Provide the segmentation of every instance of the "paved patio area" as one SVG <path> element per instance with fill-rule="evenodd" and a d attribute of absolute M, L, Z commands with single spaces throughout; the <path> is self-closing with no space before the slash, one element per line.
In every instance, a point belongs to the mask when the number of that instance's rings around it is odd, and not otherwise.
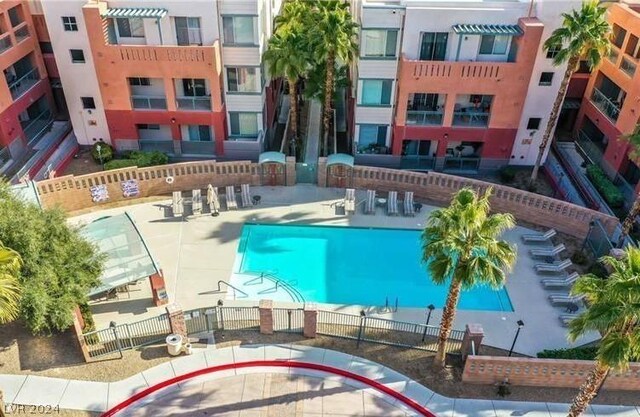
<path fill-rule="evenodd" d="M 232 276 L 240 233 L 245 222 L 316 224 L 344 226 L 387 227 L 421 229 L 429 212 L 434 208 L 426 205 L 416 217 L 386 216 L 382 207 L 375 216 L 361 215 L 361 204 L 354 216 L 337 215 L 332 203 L 342 200 L 344 189 L 319 188 L 311 185 L 298 185 L 294 187 L 253 187 L 252 194 L 262 196 L 261 205 L 236 211 L 223 211 L 217 218 L 206 214 L 181 218 L 171 218 L 170 201 L 137 205 L 95 212 L 72 219 L 76 223 L 88 222 L 94 219 L 127 211 L 136 222 L 153 255 L 159 262 L 164 274 L 170 301 L 177 302 L 185 309 L 212 306 L 220 299 L 225 299 L 225 305 L 231 305 L 232 293 L 216 292 L 218 280 L 228 282 Z M 505 238 L 517 244 L 519 251 L 518 261 L 506 285 L 515 312 L 458 310 L 455 327 L 463 330 L 466 323 L 481 323 L 485 332 L 485 343 L 497 347 L 509 349 L 517 328 L 516 320 L 523 320 L 525 324 L 515 347 L 516 352 L 532 355 L 545 348 L 567 347 L 566 329 L 561 327 L 558 317 L 565 310 L 550 306 L 548 299 L 549 291 L 545 291 L 533 269 L 535 262 L 529 255 L 529 247 L 522 245 L 520 236 L 531 231 L 521 226 L 505 233 Z M 106 328 L 111 320 L 120 323 L 130 322 L 164 313 L 164 307 L 154 307 L 151 301 L 151 293 L 147 282 L 141 282 L 128 296 L 124 294 L 117 300 L 95 303 L 92 307 L 98 328 Z M 395 313 L 380 312 L 385 300 L 380 300 L 380 306 L 334 305 L 322 304 L 321 308 L 333 309 L 356 314 L 363 308 L 371 315 L 410 322 L 425 323 L 425 309 L 401 308 Z M 431 318 L 431 325 L 439 322 L 441 310 L 436 309 Z M 577 342 L 579 344 L 597 339 L 593 334 Z M 358 192 L 357 201 L 364 199 L 364 192 Z M 425 294 L 425 305 L 429 305 L 429 296 Z M 238 300 L 238 304 L 248 303 Z"/>

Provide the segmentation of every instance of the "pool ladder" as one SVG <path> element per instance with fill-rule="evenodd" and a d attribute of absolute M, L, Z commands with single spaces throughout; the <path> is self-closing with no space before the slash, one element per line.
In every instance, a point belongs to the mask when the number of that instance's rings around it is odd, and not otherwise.
<path fill-rule="evenodd" d="M 387 295 L 385 298 L 385 305 L 382 311 L 387 312 L 396 312 L 398 311 L 399 297 L 396 297 L 395 299 L 395 303 L 393 308 L 390 308 L 389 303 L 389 298 Z"/>

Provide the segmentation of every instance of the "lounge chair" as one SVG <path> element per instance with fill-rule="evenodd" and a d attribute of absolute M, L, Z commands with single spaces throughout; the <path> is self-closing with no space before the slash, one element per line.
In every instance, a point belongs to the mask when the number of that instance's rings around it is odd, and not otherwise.
<path fill-rule="evenodd" d="M 394 215 L 392 216 L 398 215 L 398 211 L 397 192 L 395 191 L 390 191 L 388 195 L 387 202 L 387 214 L 390 215 Z"/>
<path fill-rule="evenodd" d="M 553 229 L 549 229 L 544 233 L 530 234 L 526 234 L 522 236 L 522 241 L 525 243 L 543 243 L 549 241 L 552 237 L 556 235 L 556 231 Z"/>
<path fill-rule="evenodd" d="M 577 272 L 573 272 L 573 273 L 564 278 L 552 278 L 542 279 L 541 282 L 545 288 L 549 289 L 550 288 L 557 288 L 568 287 L 572 286 L 579 277 L 579 275 Z"/>
<path fill-rule="evenodd" d="M 207 203 L 209 207 L 211 213 L 219 213 L 220 209 L 220 205 L 218 191 L 217 187 L 213 187 L 212 185 L 208 185 L 207 192 Z"/>
<path fill-rule="evenodd" d="M 364 214 L 375 214 L 376 194 L 375 190 L 367 190 L 367 194 L 364 207 Z"/>
<path fill-rule="evenodd" d="M 536 271 L 537 272 L 559 273 L 563 271 L 568 267 L 572 265 L 572 260 L 566 259 L 561 261 L 552 263 L 547 263 L 533 265 Z"/>
<path fill-rule="evenodd" d="M 194 189 L 196 190 L 192 190 L 192 212 L 194 215 L 198 215 L 202 214 L 202 203 L 201 190 L 199 189 Z"/>
<path fill-rule="evenodd" d="M 246 208 L 250 206 L 253 206 L 253 204 L 250 192 L 250 185 L 248 184 L 242 184 L 241 187 L 241 199 L 243 208 Z"/>
<path fill-rule="evenodd" d="M 346 189 L 345 197 L 344 202 L 345 213 L 348 215 L 351 214 L 355 214 L 355 189 Z"/>
<path fill-rule="evenodd" d="M 552 305 L 564 305 L 571 304 L 578 305 L 584 299 L 584 295 L 576 296 L 572 296 L 567 293 L 563 294 L 555 294 L 549 295 L 549 299 Z"/>
<path fill-rule="evenodd" d="M 554 258 L 562 252 L 567 249 L 564 244 L 560 244 L 556 246 L 551 248 L 536 248 L 530 250 L 530 255 L 535 258 Z"/>
<path fill-rule="evenodd" d="M 412 192 L 407 191 L 404 195 L 404 215 L 407 216 L 415 216 L 415 210 L 414 201 L 413 196 L 414 198 L 414 193 Z"/>
<path fill-rule="evenodd" d="M 563 326 L 566 327 L 568 326 L 570 322 L 578 316 L 577 314 L 564 314 L 559 316 L 560 321 Z"/>
<path fill-rule="evenodd" d="M 172 195 L 172 206 L 173 216 L 175 217 L 182 216 L 184 213 L 184 207 L 183 202 L 182 195 L 181 191 L 174 191 Z"/>
<path fill-rule="evenodd" d="M 226 189 L 226 198 L 227 210 L 234 210 L 238 209 L 238 204 L 237 206 L 235 191 L 234 186 L 227 186 Z"/>

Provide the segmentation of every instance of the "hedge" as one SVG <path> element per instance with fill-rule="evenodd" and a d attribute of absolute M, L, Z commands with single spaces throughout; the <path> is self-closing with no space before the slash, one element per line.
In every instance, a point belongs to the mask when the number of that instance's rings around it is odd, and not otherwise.
<path fill-rule="evenodd" d="M 588 177 L 596 189 L 611 208 L 619 208 L 623 206 L 624 202 L 624 197 L 620 190 L 618 189 L 600 167 L 596 165 L 591 164 L 586 167 L 587 178 Z"/>
<path fill-rule="evenodd" d="M 139 167 L 146 167 L 167 164 L 169 159 L 167 155 L 158 151 L 147 152 L 141 151 L 132 151 L 126 155 L 126 159 L 119 159 L 113 160 L 105 164 L 105 170 L 119 169 L 136 166 Z"/>
<path fill-rule="evenodd" d="M 591 346 L 589 347 L 581 347 L 564 349 L 544 350 L 536 354 L 538 358 L 558 359 L 579 360 L 594 360 L 597 355 L 598 346 Z"/>

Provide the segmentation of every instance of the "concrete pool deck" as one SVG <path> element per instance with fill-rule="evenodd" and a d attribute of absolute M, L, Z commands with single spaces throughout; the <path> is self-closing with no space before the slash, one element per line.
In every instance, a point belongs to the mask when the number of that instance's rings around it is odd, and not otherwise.
<path fill-rule="evenodd" d="M 219 279 L 228 282 L 232 276 L 237 246 L 244 222 L 319 224 L 324 225 L 421 229 L 429 212 L 435 207 L 425 205 L 417 217 L 386 216 L 384 208 L 378 208 L 376 216 L 364 215 L 360 204 L 354 216 L 336 215 L 332 203 L 343 199 L 344 189 L 319 188 L 312 185 L 299 185 L 292 187 L 253 187 L 252 194 L 261 196 L 261 205 L 236 211 L 223 211 L 217 218 L 206 214 L 181 218 L 170 217 L 170 200 L 98 211 L 73 218 L 73 223 L 85 223 L 104 216 L 128 212 L 133 218 L 164 273 L 170 301 L 177 302 L 185 309 L 213 306 L 220 299 L 227 299 L 233 295 L 216 292 Z M 480 323 L 484 328 L 486 344 L 506 349 L 511 346 L 517 327 L 516 320 L 523 320 L 525 324 L 514 350 L 530 356 L 543 349 L 570 346 L 566 339 L 566 329 L 561 326 L 558 317 L 565 310 L 550 306 L 547 292 L 540 284 L 540 277 L 533 271 L 534 260 L 529 256 L 528 247 L 520 243 L 520 236 L 531 231 L 521 226 L 505 233 L 505 239 L 518 244 L 519 256 L 514 270 L 510 275 L 506 286 L 515 312 L 502 312 L 458 310 L 455 327 L 462 330 L 467 323 Z M 97 327 L 106 328 L 111 320 L 121 324 L 161 314 L 165 308 L 152 306 L 148 284 L 142 281 L 132 293 L 117 300 L 92 304 Z M 379 308 L 385 303 L 382 299 L 379 306 L 365 308 L 370 315 L 411 322 L 424 323 L 426 309 L 400 308 L 397 312 L 378 314 Z M 353 305 L 334 305 L 322 304 L 321 308 L 333 309 L 356 314 L 364 307 Z M 441 309 L 435 309 L 430 324 L 437 324 L 440 319 Z M 593 333 L 576 344 L 584 343 L 597 339 Z M 364 192 L 357 192 L 357 202 L 364 198 Z M 425 305 L 431 303 L 425 294 Z"/>

